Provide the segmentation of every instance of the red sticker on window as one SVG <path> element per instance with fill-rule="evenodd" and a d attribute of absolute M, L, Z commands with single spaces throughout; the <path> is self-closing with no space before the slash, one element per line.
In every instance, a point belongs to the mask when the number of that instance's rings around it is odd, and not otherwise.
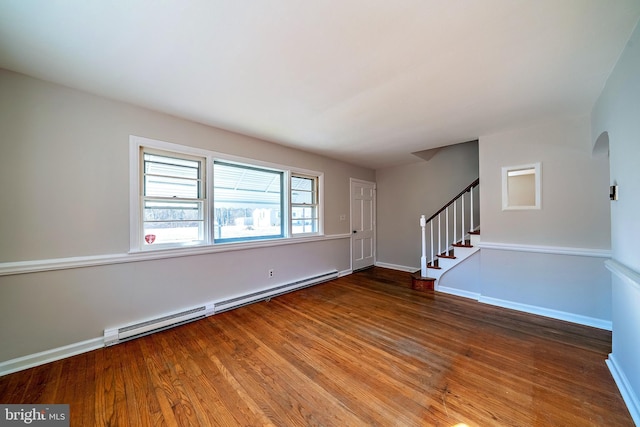
<path fill-rule="evenodd" d="M 146 244 L 151 244 L 155 241 L 156 235 L 152 234 L 148 234 L 146 235 L 145 236 L 145 241 L 148 243 Z"/>

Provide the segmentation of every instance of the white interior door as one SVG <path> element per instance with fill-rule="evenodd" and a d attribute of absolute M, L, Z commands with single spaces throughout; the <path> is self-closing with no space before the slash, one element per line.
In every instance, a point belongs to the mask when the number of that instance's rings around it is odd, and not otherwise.
<path fill-rule="evenodd" d="M 374 265 L 375 257 L 375 183 L 351 179 L 351 219 L 352 241 L 352 270 L 354 271 L 372 266 Z"/>

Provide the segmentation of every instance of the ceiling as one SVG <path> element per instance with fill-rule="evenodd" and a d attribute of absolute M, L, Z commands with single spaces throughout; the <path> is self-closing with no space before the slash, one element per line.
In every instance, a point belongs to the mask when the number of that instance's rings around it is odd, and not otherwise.
<path fill-rule="evenodd" d="M 640 0 L 187 0 L 122 0 L 100 1 L 72 0 L 1 0 L 0 5 L 0 67 L 56 83 L 203 123 L 373 168 L 381 168 L 420 160 L 410 153 L 471 140 L 484 135 L 565 116 L 589 114 L 640 16 Z"/>

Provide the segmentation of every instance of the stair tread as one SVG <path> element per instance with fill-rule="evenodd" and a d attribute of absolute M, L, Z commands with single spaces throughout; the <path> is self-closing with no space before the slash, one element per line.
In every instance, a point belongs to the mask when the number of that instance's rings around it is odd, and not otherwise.
<path fill-rule="evenodd" d="M 469 242 L 471 241 L 467 240 L 463 243 L 461 242 L 453 243 L 452 246 L 457 247 L 462 247 L 471 248 L 474 246 Z"/>
<path fill-rule="evenodd" d="M 480 235 L 480 230 L 477 230 L 473 231 L 469 231 L 469 234 L 472 235 Z"/>
<path fill-rule="evenodd" d="M 436 278 L 421 276 L 421 272 L 419 269 L 418 271 L 412 274 L 412 278 L 417 280 L 428 281 L 433 281 L 437 280 Z"/>
<path fill-rule="evenodd" d="M 446 255 L 446 253 L 441 254 L 437 255 L 439 258 L 452 259 L 456 259 L 456 255 L 455 257 L 452 253 L 450 255 Z"/>
<path fill-rule="evenodd" d="M 441 269 L 441 268 L 438 263 L 438 261 L 437 259 L 427 264 L 427 268 L 437 269 Z"/>

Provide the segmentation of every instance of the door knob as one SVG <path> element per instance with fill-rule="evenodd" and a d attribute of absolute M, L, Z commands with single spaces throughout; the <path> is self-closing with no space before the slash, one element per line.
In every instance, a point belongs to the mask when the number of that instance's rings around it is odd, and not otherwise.
<path fill-rule="evenodd" d="M 353 230 L 353 234 L 356 234 L 357 232 L 357 230 Z"/>

